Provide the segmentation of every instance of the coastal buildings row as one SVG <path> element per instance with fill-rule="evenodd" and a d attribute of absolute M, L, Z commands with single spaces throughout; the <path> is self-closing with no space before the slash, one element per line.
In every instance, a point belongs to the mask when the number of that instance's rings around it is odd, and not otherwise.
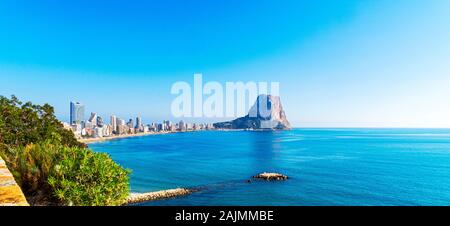
<path fill-rule="evenodd" d="M 130 119 L 126 121 L 114 115 L 110 116 L 109 124 L 105 123 L 103 118 L 96 113 L 92 112 L 88 120 L 85 120 L 85 106 L 78 102 L 70 102 L 70 123 L 65 123 L 65 127 L 72 130 L 77 138 L 96 138 L 143 133 L 158 132 L 167 132 L 207 130 L 211 130 L 215 128 L 210 122 L 209 124 L 203 123 L 187 123 L 183 121 L 176 123 L 172 123 L 171 121 L 165 120 L 161 123 L 153 123 L 145 125 L 143 122 L 141 117 L 136 117 L 136 120 Z"/>

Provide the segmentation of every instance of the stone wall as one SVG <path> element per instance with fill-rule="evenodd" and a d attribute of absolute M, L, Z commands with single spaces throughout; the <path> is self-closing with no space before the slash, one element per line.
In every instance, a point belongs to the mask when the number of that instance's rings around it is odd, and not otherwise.
<path fill-rule="evenodd" d="M 4 160 L 0 157 L 0 206 L 27 206 L 29 205 L 22 191 L 18 185 L 17 184 L 13 176 L 8 169 Z"/>

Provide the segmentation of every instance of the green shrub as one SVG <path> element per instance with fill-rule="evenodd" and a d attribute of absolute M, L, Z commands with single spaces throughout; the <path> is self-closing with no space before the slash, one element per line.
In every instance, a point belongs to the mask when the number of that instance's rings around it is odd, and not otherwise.
<path fill-rule="evenodd" d="M 87 205 L 91 206 L 116 205 L 123 204 L 129 193 L 129 181 L 128 176 L 129 172 L 118 165 L 105 153 L 96 153 L 90 150 L 82 148 L 64 148 L 61 154 L 65 157 L 55 167 L 55 169 L 50 176 L 48 180 L 49 184 L 52 188 L 57 198 L 61 201 L 69 205 Z"/>
<path fill-rule="evenodd" d="M 23 191 L 27 196 L 34 197 L 38 195 L 42 196 L 50 194 L 50 189 L 47 180 L 51 172 L 53 167 L 61 157 L 58 154 L 60 146 L 56 146 L 48 142 L 40 145 L 30 144 L 24 147 L 20 147 L 12 149 L 7 153 L 2 154 L 7 161 L 10 170 L 15 177 L 16 181 L 21 185 Z"/>

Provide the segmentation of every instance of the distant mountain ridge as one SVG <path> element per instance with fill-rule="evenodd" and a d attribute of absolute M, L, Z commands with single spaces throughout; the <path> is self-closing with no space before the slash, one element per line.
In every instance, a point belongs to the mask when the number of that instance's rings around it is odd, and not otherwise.
<path fill-rule="evenodd" d="M 214 127 L 218 129 L 242 129 L 265 130 L 284 130 L 291 129 L 291 126 L 287 118 L 281 103 L 280 97 L 276 96 L 263 94 L 264 95 L 259 95 L 255 103 L 249 111 L 249 113 L 245 116 L 231 121 L 215 123 Z"/>

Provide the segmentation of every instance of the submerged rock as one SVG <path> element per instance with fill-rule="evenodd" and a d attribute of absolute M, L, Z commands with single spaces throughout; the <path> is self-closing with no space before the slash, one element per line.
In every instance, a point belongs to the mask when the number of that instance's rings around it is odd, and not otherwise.
<path fill-rule="evenodd" d="M 276 173 L 269 173 L 266 172 L 253 176 L 253 178 L 258 179 L 262 179 L 270 181 L 281 180 L 287 180 L 288 178 L 288 176 L 282 174 Z"/>
<path fill-rule="evenodd" d="M 287 119 L 281 103 L 280 97 L 276 96 L 268 95 L 259 95 L 255 103 L 246 116 L 236 119 L 232 121 L 226 122 L 215 123 L 214 126 L 217 129 L 241 129 L 264 130 L 283 130 L 290 129 L 291 126 Z"/>

